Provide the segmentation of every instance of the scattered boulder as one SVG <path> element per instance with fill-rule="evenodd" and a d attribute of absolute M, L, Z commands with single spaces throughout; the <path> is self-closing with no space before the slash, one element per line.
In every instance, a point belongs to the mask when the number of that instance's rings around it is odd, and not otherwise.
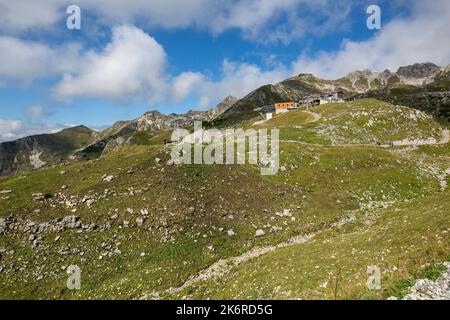
<path fill-rule="evenodd" d="M 195 213 L 195 207 L 192 206 L 188 208 L 188 213 L 192 215 L 193 214 Z"/>
<path fill-rule="evenodd" d="M 61 227 L 65 229 L 77 229 L 81 227 L 81 222 L 79 217 L 75 215 L 72 215 L 64 217 L 60 223 Z"/>
<path fill-rule="evenodd" d="M 228 236 L 234 236 L 235 234 L 235 232 L 231 229 L 227 231 Z"/>
<path fill-rule="evenodd" d="M 139 217 L 137 218 L 136 219 L 136 223 L 138 227 L 142 226 L 144 222 L 144 218 Z"/>
<path fill-rule="evenodd" d="M 116 178 L 112 175 L 106 175 L 108 176 L 105 176 L 101 179 L 105 182 L 111 182 Z"/>
<path fill-rule="evenodd" d="M 283 228 L 281 227 L 276 226 L 272 226 L 271 228 L 272 232 L 278 232 L 283 230 Z"/>
<path fill-rule="evenodd" d="M 255 236 L 257 237 L 261 237 L 265 236 L 265 232 L 263 230 L 259 229 L 257 231 L 256 229 Z"/>
<path fill-rule="evenodd" d="M 36 201 L 43 201 L 45 199 L 43 194 L 41 193 L 33 193 L 32 196 L 33 200 Z"/>

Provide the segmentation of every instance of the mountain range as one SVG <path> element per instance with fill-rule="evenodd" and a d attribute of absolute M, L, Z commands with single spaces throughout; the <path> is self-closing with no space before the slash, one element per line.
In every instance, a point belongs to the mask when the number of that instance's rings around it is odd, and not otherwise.
<path fill-rule="evenodd" d="M 99 133 L 81 125 L 54 134 L 29 137 L 0 145 L 2 176 L 0 182 L 0 299 L 263 299 L 342 299 L 347 300 L 447 298 L 450 254 L 449 200 L 450 196 L 450 124 L 425 111 L 364 96 L 382 93 L 390 99 L 445 95 L 446 69 L 425 64 L 400 69 L 394 74 L 360 71 L 334 81 L 319 79 L 311 75 L 299 75 L 274 85 L 263 86 L 240 100 L 230 97 L 211 111 L 190 111 L 183 115 L 165 115 L 153 110 L 132 121 L 122 121 Z M 211 121 L 205 126 L 238 126 L 258 130 L 279 129 L 279 169 L 275 175 L 261 176 L 262 161 L 244 164 L 175 164 L 171 155 L 171 136 L 174 126 L 190 128 L 193 120 Z M 259 105 L 338 89 L 345 92 L 347 101 L 312 106 L 275 115 L 270 119 L 262 119 L 254 109 Z M 81 270 L 80 290 L 67 290 L 68 273 L 74 265 Z M 369 288 L 370 269 L 378 270 L 381 290 Z M 382 86 L 376 89 L 377 80 Z"/>
<path fill-rule="evenodd" d="M 170 138 L 170 130 L 177 127 L 190 127 L 195 119 L 207 122 L 211 126 L 225 126 L 236 125 L 260 115 L 254 110 L 262 106 L 280 102 L 297 100 L 307 96 L 340 90 L 344 92 L 347 100 L 374 98 L 392 103 L 413 107 L 439 117 L 450 118 L 450 65 L 443 68 L 431 63 L 418 63 L 410 66 L 400 67 L 395 73 L 388 70 L 381 72 L 373 72 L 369 70 L 355 71 L 340 79 L 328 80 L 318 78 L 311 74 L 300 74 L 276 84 L 268 84 L 256 89 L 241 99 L 230 96 L 215 107 L 207 111 L 189 111 L 185 114 L 163 114 L 157 111 L 151 111 L 131 121 L 120 121 L 100 133 L 83 126 L 66 129 L 58 133 L 32 136 L 0 144 L 0 175 L 7 175 L 69 160 L 97 158 L 115 149 L 126 145 L 160 143 Z"/>

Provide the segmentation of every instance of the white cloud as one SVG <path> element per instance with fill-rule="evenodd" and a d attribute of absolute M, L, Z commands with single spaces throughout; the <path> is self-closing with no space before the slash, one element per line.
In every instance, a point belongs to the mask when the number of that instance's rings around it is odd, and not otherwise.
<path fill-rule="evenodd" d="M 289 43 L 293 40 L 301 38 L 306 34 L 313 35 L 321 35 L 338 31 L 347 26 L 347 18 L 351 10 L 355 4 L 339 0 L 332 1 L 328 0 L 318 0 L 314 1 L 304 0 L 247 0 L 237 2 L 215 16 L 209 27 L 216 33 L 220 33 L 226 30 L 236 28 L 242 30 L 244 37 L 250 40 L 265 43 L 270 43 L 279 41 L 285 44 Z"/>
<path fill-rule="evenodd" d="M 258 66 L 253 64 L 232 62 L 225 60 L 223 63 L 221 79 L 218 81 L 213 81 L 203 78 L 203 81 L 199 82 L 196 92 L 200 97 L 200 107 L 207 107 L 212 105 L 218 101 L 228 95 L 232 95 L 238 98 L 242 98 L 250 92 L 260 86 L 271 83 L 275 83 L 283 80 L 290 75 L 290 70 L 287 69 L 281 66 L 270 70 L 263 70 Z"/>
<path fill-rule="evenodd" d="M 379 33 L 369 40 L 359 42 L 347 40 L 342 43 L 340 50 L 332 52 L 320 52 L 312 57 L 302 54 L 294 64 L 293 68 L 296 73 L 305 72 L 312 73 L 320 77 L 331 79 L 338 78 L 352 71 L 360 69 L 368 69 L 379 71 L 390 69 L 395 71 L 398 67 L 419 62 L 433 62 L 440 65 L 447 65 L 450 61 L 449 33 L 450 29 L 450 2 L 446 0 L 438 0 L 434 1 L 419 1 L 415 3 L 413 17 L 395 19 L 384 25 Z"/>
<path fill-rule="evenodd" d="M 80 46 L 76 44 L 70 44 L 52 47 L 42 43 L 34 41 L 26 41 L 8 36 L 0 36 L 0 82 L 15 81 L 20 81 L 29 82 L 37 78 L 41 78 L 59 74 L 65 71 L 71 70 L 75 68 Z"/>
<path fill-rule="evenodd" d="M 174 29 L 194 27 L 218 34 L 230 29 L 240 29 L 246 38 L 257 42 L 277 41 L 288 42 L 305 34 L 305 32 L 333 32 L 342 27 L 351 7 L 355 5 L 343 0 L 228 0 L 127 0 L 79 0 L 75 3 L 82 9 L 82 15 L 96 16 L 97 20 L 104 24 L 109 25 L 144 22 L 146 26 L 168 29 Z M 38 28 L 49 28 L 59 23 L 63 29 L 66 16 L 65 9 L 68 5 L 74 4 L 72 0 L 24 0 L 18 1 L 0 0 L 0 29 L 15 32 L 29 31 Z"/>
<path fill-rule="evenodd" d="M 50 124 L 46 123 L 29 123 L 18 120 L 8 120 L 0 119 L 0 142 L 11 141 L 19 139 L 27 136 L 48 133 L 53 133 L 58 132 L 68 127 L 63 125 Z"/>
<path fill-rule="evenodd" d="M 62 80 L 54 89 L 55 96 L 61 99 L 77 97 L 90 98 L 102 98 L 110 100 L 115 100 L 134 96 L 144 99 L 150 103 L 155 103 L 165 101 L 180 102 L 192 95 L 199 96 L 201 106 L 205 107 L 230 94 L 241 97 L 260 85 L 282 80 L 289 75 L 289 71 L 281 67 L 268 71 L 264 71 L 257 65 L 224 61 L 220 80 L 216 81 L 211 80 L 202 73 L 194 72 L 184 72 L 176 76 L 168 76 L 166 62 L 167 58 L 163 48 L 150 36 L 138 28 L 125 25 L 113 28 L 113 40 L 100 52 L 89 52 L 79 58 L 79 69 L 75 72 L 65 74 Z"/>
<path fill-rule="evenodd" d="M 202 87 L 204 82 L 207 81 L 203 74 L 199 73 L 191 72 L 184 72 L 172 79 L 171 89 L 172 91 L 171 97 L 176 101 L 182 101 L 194 92 L 199 91 Z"/>
<path fill-rule="evenodd" d="M 175 75 L 170 75 L 167 67 L 168 59 L 163 47 L 152 37 L 137 27 L 125 24 L 114 27 L 111 41 L 102 49 L 81 54 L 80 45 L 70 44 L 56 47 L 37 42 L 20 40 L 12 37 L 0 36 L 0 84 L 12 79 L 31 80 L 39 77 L 60 76 L 61 80 L 54 88 L 55 96 L 65 100 L 76 97 L 116 100 L 136 98 L 150 103 L 169 102 L 182 103 L 185 99 L 197 96 L 201 107 L 211 106 L 224 97 L 230 94 L 240 98 L 259 86 L 280 81 L 296 73 L 309 72 L 325 78 L 336 78 L 354 70 L 370 68 L 375 70 L 394 69 L 402 65 L 427 61 L 443 64 L 450 63 L 450 48 L 448 44 L 448 31 L 450 27 L 450 1 L 438 0 L 432 3 L 417 1 L 412 17 L 395 19 L 384 25 L 381 31 L 366 41 L 344 41 L 338 51 L 321 52 L 311 57 L 303 53 L 290 67 L 272 63 L 272 69 L 266 69 L 254 64 L 224 60 L 222 70 L 217 81 L 203 73 L 188 71 Z M 267 1 L 236 2 L 236 6 L 222 12 L 223 6 L 216 3 L 213 9 L 206 3 L 206 12 L 220 11 L 209 26 L 215 33 L 234 26 L 244 30 L 254 25 L 257 30 L 260 22 L 254 17 L 261 17 L 262 24 L 270 17 L 292 9 L 298 1 L 282 0 L 277 5 Z M 127 19 L 135 14 L 146 14 L 147 7 L 138 12 L 142 2 L 135 0 L 129 2 L 130 8 L 125 8 L 115 1 L 108 2 L 110 6 L 98 10 L 106 10 L 105 17 Z M 154 22 L 171 26 L 196 24 L 203 20 L 195 18 L 195 22 L 188 20 L 182 15 L 162 21 L 168 12 L 178 12 L 183 5 L 174 9 L 165 2 L 155 2 L 155 10 L 161 14 Z M 328 0 L 320 0 L 311 5 L 319 11 L 326 11 Z M 191 11 L 203 4 L 202 0 L 195 0 L 192 5 Z M 348 13 L 330 19 L 335 25 Z"/>
<path fill-rule="evenodd" d="M 90 51 L 79 59 L 79 65 L 76 71 L 65 74 L 62 80 L 55 89 L 55 96 L 64 98 L 77 97 L 91 98 L 100 97 L 108 99 L 119 99 L 123 97 L 135 95 L 139 96 L 146 95 L 150 101 L 160 100 L 165 84 L 165 73 L 166 55 L 163 48 L 152 37 L 135 27 L 124 25 L 113 28 L 113 39 L 101 52 Z"/>
<path fill-rule="evenodd" d="M 34 28 L 45 28 L 50 26 L 63 17 L 61 15 L 64 11 L 59 10 L 61 2 L 58 3 L 58 0 L 42 0 L 38 1 L 34 0 L 22 0 L 18 1 L 0 0 L 0 29 L 3 31 L 15 31 L 30 30 Z"/>

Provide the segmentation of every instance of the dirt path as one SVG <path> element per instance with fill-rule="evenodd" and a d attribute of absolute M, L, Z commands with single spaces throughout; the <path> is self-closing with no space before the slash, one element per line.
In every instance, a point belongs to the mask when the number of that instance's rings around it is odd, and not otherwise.
<path fill-rule="evenodd" d="M 394 141 L 393 146 L 416 146 L 437 145 L 441 145 L 446 144 L 450 142 L 450 130 L 442 130 L 441 137 L 439 141 L 434 140 L 436 139 L 420 140 L 410 140 Z M 393 145 L 387 144 L 341 144 L 327 145 L 311 143 L 301 142 L 303 141 L 287 140 L 280 140 L 280 142 L 301 144 L 304 145 L 323 147 L 328 147 L 332 148 L 339 147 L 368 147 L 389 148 Z"/>
<path fill-rule="evenodd" d="M 147 298 L 158 299 L 161 294 L 176 294 L 198 282 L 220 277 L 230 272 L 234 268 L 250 260 L 272 252 L 278 249 L 300 244 L 306 243 L 325 231 L 341 227 L 351 221 L 354 221 L 355 217 L 353 215 L 349 215 L 325 228 L 316 232 L 305 235 L 296 236 L 284 242 L 275 245 L 263 247 L 255 248 L 238 256 L 219 260 L 207 268 L 198 272 L 197 274 L 189 279 L 181 286 L 167 289 L 162 292 L 154 292 L 149 295 L 145 295 L 142 299 L 149 299 Z"/>
<path fill-rule="evenodd" d="M 302 112 L 309 114 L 312 118 L 313 119 L 304 123 L 301 124 L 303 125 L 313 123 L 319 121 L 322 117 L 321 115 L 308 110 L 302 110 Z M 251 126 L 254 126 L 262 124 L 271 120 L 260 120 L 262 121 L 258 121 L 252 124 Z"/>
<path fill-rule="evenodd" d="M 307 122 L 306 124 L 311 123 L 313 123 L 318 121 L 323 117 L 320 114 L 312 112 L 313 111 L 304 110 L 306 111 L 302 111 L 309 114 L 313 117 L 313 120 Z"/>

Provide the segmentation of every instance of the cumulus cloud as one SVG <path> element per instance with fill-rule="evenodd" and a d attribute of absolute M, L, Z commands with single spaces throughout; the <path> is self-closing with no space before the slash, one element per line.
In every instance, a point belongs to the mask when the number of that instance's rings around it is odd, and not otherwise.
<path fill-rule="evenodd" d="M 167 85 L 167 91 L 173 93 L 167 96 L 175 98 L 175 102 L 180 101 L 194 93 L 198 98 L 198 107 L 204 108 L 209 107 L 221 99 L 228 95 L 232 95 L 236 97 L 241 98 L 257 87 L 270 83 L 278 82 L 289 76 L 289 70 L 285 68 L 280 67 L 265 71 L 258 66 L 253 64 L 235 62 L 224 60 L 222 66 L 221 76 L 219 80 L 214 81 L 201 73 L 185 72 L 174 78 Z"/>
<path fill-rule="evenodd" d="M 109 99 L 119 99 L 125 96 L 136 95 L 140 96 L 144 94 L 152 101 L 159 100 L 164 89 L 165 77 L 166 54 L 162 46 L 157 43 L 155 39 L 136 27 L 125 25 L 114 27 L 112 41 L 101 52 L 91 51 L 80 57 L 78 68 L 70 73 L 66 73 L 55 89 L 55 96 L 60 97 L 77 97 L 90 98 L 101 97 Z"/>
<path fill-rule="evenodd" d="M 289 42 L 305 34 L 305 31 L 322 33 L 327 32 L 333 32 L 342 27 L 350 10 L 354 5 L 346 0 L 277 0 L 173 0 L 169 1 L 157 0 L 130 0 L 125 2 L 121 0 L 79 0 L 75 3 L 82 8 L 82 13 L 97 17 L 100 22 L 107 25 L 128 23 L 133 24 L 142 20 L 147 26 L 168 29 L 174 29 L 194 27 L 216 34 L 232 29 L 241 30 L 246 38 L 258 42 L 276 41 Z M 37 28 L 48 28 L 66 19 L 65 8 L 74 2 L 70 0 L 24 0 L 18 1 L 0 0 L 0 29 L 15 32 L 27 31 Z"/>
<path fill-rule="evenodd" d="M 183 100 L 193 93 L 201 89 L 205 81 L 208 81 L 203 74 L 194 72 L 184 72 L 179 75 L 173 78 L 171 82 L 171 86 L 172 92 L 171 96 L 174 100 L 179 102 Z"/>
<path fill-rule="evenodd" d="M 19 139 L 27 136 L 40 134 L 47 133 L 53 133 L 58 132 L 68 127 L 68 126 L 54 124 L 42 123 L 29 123 L 18 120 L 8 120 L 0 119 L 0 142 L 11 141 Z"/>
<path fill-rule="evenodd" d="M 327 52 L 323 51 L 318 53 L 312 57 L 305 54 L 300 56 L 293 66 L 294 72 L 308 72 L 324 78 L 332 79 L 343 76 L 351 71 L 368 68 L 372 70 L 382 71 L 386 69 L 396 70 L 398 67 L 419 62 L 433 62 L 443 66 L 450 62 L 450 47 L 448 43 L 450 27 L 450 2 L 446 0 L 437 0 L 435 1 L 419 1 L 415 3 L 412 16 L 407 18 L 397 18 L 384 25 L 379 33 L 369 40 L 363 41 L 357 41 L 345 40 L 338 51 Z"/>
<path fill-rule="evenodd" d="M 206 107 L 210 106 L 227 95 L 232 95 L 238 98 L 242 98 L 251 91 L 260 86 L 270 83 L 275 83 L 281 81 L 290 75 L 290 70 L 287 69 L 281 66 L 268 70 L 263 70 L 258 66 L 253 64 L 232 62 L 226 60 L 223 62 L 221 79 L 218 81 L 214 81 L 203 78 L 203 81 L 197 83 L 196 91 L 200 97 L 199 107 Z"/>
<path fill-rule="evenodd" d="M 382 29 L 371 38 L 364 41 L 344 40 L 339 50 L 320 52 L 314 55 L 300 54 L 294 63 L 285 66 L 273 63 L 269 69 L 254 64 L 224 60 L 221 74 L 213 79 L 204 73 L 188 71 L 173 75 L 168 72 L 168 58 L 162 46 L 149 34 L 134 26 L 126 24 L 112 28 L 112 40 L 103 48 L 82 53 L 78 44 L 52 46 L 33 41 L 25 41 L 9 36 L 0 36 L 0 84 L 12 79 L 31 79 L 49 76 L 60 76 L 60 80 L 53 89 L 54 95 L 60 99 L 83 98 L 97 98 L 113 100 L 135 98 L 151 103 L 168 102 L 182 103 L 187 98 L 198 97 L 200 107 L 210 106 L 229 94 L 240 98 L 259 86 L 280 81 L 296 73 L 310 72 L 324 78 L 336 78 L 354 70 L 370 68 L 374 70 L 395 69 L 400 66 L 412 63 L 428 61 L 446 65 L 450 60 L 450 48 L 448 44 L 448 31 L 450 27 L 450 2 L 443 0 L 431 2 L 415 1 L 412 14 L 409 18 L 396 18 L 385 24 Z M 278 15 L 295 10 L 295 6 L 304 0 L 294 0 L 272 1 L 236 1 L 235 5 L 222 12 L 224 4 L 217 3 L 211 8 L 201 0 L 195 0 L 189 10 L 196 10 L 197 6 L 206 5 L 205 12 L 219 12 L 209 26 L 214 33 L 235 27 L 251 32 L 252 24 L 256 29 L 274 14 Z M 170 8 L 175 2 L 155 2 L 155 11 L 160 13 L 155 21 L 169 27 L 198 24 L 209 17 L 196 18 L 196 13 L 177 16 L 173 13 L 185 7 Z M 94 10 L 105 10 L 105 19 L 129 20 L 134 14 L 146 14 L 147 7 L 143 8 L 140 0 L 129 1 L 129 7 L 122 7 L 118 2 L 111 0 L 103 7 Z M 312 1 L 311 8 L 326 12 L 328 0 Z M 337 25 L 348 13 L 344 12 L 336 17 L 327 19 Z M 167 20 L 161 19 L 170 11 L 174 16 Z M 254 17 L 262 17 L 261 22 Z M 278 30 L 281 36 L 284 30 Z"/>
<path fill-rule="evenodd" d="M 161 45 L 153 38 L 136 27 L 125 25 L 114 28 L 112 41 L 100 52 L 89 52 L 79 58 L 79 68 L 74 72 L 65 74 L 62 80 L 54 89 L 55 96 L 61 99 L 78 97 L 89 98 L 99 98 L 114 100 L 135 96 L 145 100 L 150 103 L 165 102 L 180 102 L 192 95 L 199 96 L 200 106 L 206 107 L 229 94 L 241 97 L 256 87 L 268 83 L 281 80 L 289 75 L 289 70 L 281 67 L 266 71 L 253 64 L 224 61 L 220 80 L 215 81 L 210 79 L 202 73 L 188 71 L 175 76 L 169 76 L 167 69 L 167 56 Z"/>
<path fill-rule="evenodd" d="M 61 12 L 60 8 L 61 2 L 58 3 L 58 0 L 41 0 L 43 1 L 27 0 L 14 1 L 6 0 L 0 0 L 0 29 L 3 31 L 9 31 L 13 32 L 26 30 L 30 30 L 34 28 L 46 28 L 52 25 L 61 18 Z"/>
<path fill-rule="evenodd" d="M 52 47 L 45 44 L 34 41 L 26 41 L 7 36 L 0 36 L 0 82 L 15 81 L 23 81 L 28 82 L 38 78 L 47 77 L 52 75 L 56 75 L 62 72 L 75 69 L 76 61 L 80 50 L 80 46 L 74 43 L 66 45 Z"/>
<path fill-rule="evenodd" d="M 228 29 L 236 28 L 242 31 L 245 38 L 255 41 L 265 43 L 280 42 L 287 44 L 293 40 L 301 38 L 308 33 L 310 35 L 322 35 L 338 31 L 348 26 L 346 22 L 351 10 L 355 4 L 348 1 L 337 0 L 333 1 L 325 0 L 310 1 L 306 0 L 281 0 L 277 1 L 269 0 L 246 0 L 237 2 L 215 16 L 209 27 L 216 33 L 220 33 Z"/>
<path fill-rule="evenodd" d="M 27 41 L 9 36 L 0 36 L 0 82 L 18 81 L 27 82 L 37 79 L 59 74 L 62 72 L 75 69 L 77 59 L 80 49 L 80 45 L 76 44 L 67 44 L 59 46 L 50 46 L 46 44 L 35 41 Z"/>

